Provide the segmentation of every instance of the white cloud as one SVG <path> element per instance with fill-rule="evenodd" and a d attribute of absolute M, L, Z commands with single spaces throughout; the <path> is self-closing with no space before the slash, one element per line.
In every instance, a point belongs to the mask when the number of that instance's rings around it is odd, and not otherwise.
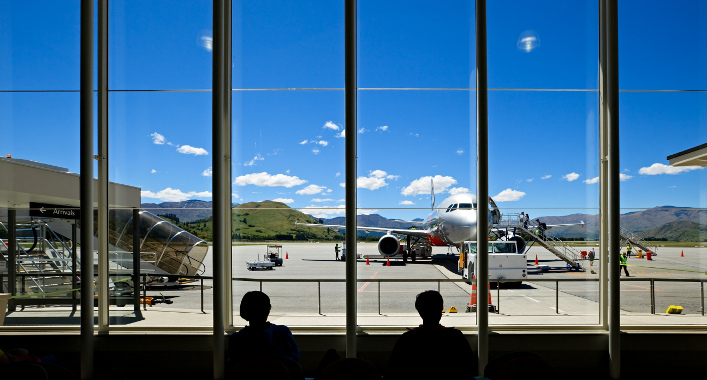
<path fill-rule="evenodd" d="M 435 193 L 443 193 L 449 187 L 458 182 L 453 177 L 436 175 L 435 177 L 428 176 L 422 177 L 411 182 L 410 185 L 404 188 L 401 193 L 407 196 L 412 195 L 427 194 L 431 194 L 431 180 L 434 180 Z"/>
<path fill-rule="evenodd" d="M 375 190 L 388 185 L 387 184 L 384 178 L 370 177 L 359 177 L 357 180 L 357 188 L 363 188 L 371 190 Z"/>
<path fill-rule="evenodd" d="M 338 184 L 340 185 L 340 187 L 344 188 L 347 186 L 345 185 L 347 184 L 343 183 Z"/>
<path fill-rule="evenodd" d="M 515 201 L 519 200 L 527 194 L 518 190 L 513 190 L 509 188 L 500 192 L 500 193 L 493 197 L 494 201 L 498 202 Z"/>
<path fill-rule="evenodd" d="M 388 175 L 387 174 L 386 179 L 391 179 L 396 180 L 400 178 L 400 175 Z"/>
<path fill-rule="evenodd" d="M 362 127 L 363 128 L 358 129 L 358 133 L 361 134 L 367 131 L 366 129 Z"/>
<path fill-rule="evenodd" d="M 468 188 L 462 187 L 460 187 L 450 188 L 449 192 L 451 195 L 462 194 L 470 193 L 470 191 Z"/>
<path fill-rule="evenodd" d="M 334 137 L 338 138 L 345 138 L 345 130 L 342 130 L 342 131 Z"/>
<path fill-rule="evenodd" d="M 639 174 L 646 175 L 655 175 L 668 174 L 673 175 L 703 168 L 699 166 L 688 166 L 676 167 L 662 164 L 658 163 L 655 163 L 649 167 L 644 167 L 639 169 Z"/>
<path fill-rule="evenodd" d="M 307 208 L 309 209 L 300 210 L 306 214 L 309 214 L 317 218 L 323 218 L 328 217 L 334 215 L 338 215 L 345 214 L 345 205 L 340 205 L 332 207 L 312 205 Z"/>
<path fill-rule="evenodd" d="M 381 126 L 376 128 L 376 131 L 388 131 L 389 129 L 389 127 L 387 126 Z"/>
<path fill-rule="evenodd" d="M 588 179 L 583 181 L 583 183 L 590 184 L 595 184 L 599 182 L 599 177 L 593 177 L 595 178 Z"/>
<path fill-rule="evenodd" d="M 213 176 L 212 175 L 212 167 L 209 167 L 202 172 L 202 176 L 209 177 Z"/>
<path fill-rule="evenodd" d="M 237 199 L 239 199 L 240 198 L 238 194 L 234 193 L 232 193 L 232 198 Z"/>
<path fill-rule="evenodd" d="M 312 148 L 312 153 L 314 153 L 316 155 L 320 153 L 320 150 L 316 148 L 314 148 L 313 150 Z"/>
<path fill-rule="evenodd" d="M 540 178 L 542 179 L 548 179 L 552 177 L 552 175 L 546 175 L 542 177 Z"/>
<path fill-rule="evenodd" d="M 323 127 L 324 128 L 330 129 L 333 130 L 338 131 L 342 128 L 340 126 L 336 124 L 331 121 L 327 121 Z"/>
<path fill-rule="evenodd" d="M 528 182 L 533 182 L 534 179 L 532 178 L 525 180 Z"/>
<path fill-rule="evenodd" d="M 328 202 L 335 201 L 334 199 L 328 198 L 323 199 L 321 198 L 315 198 L 311 200 L 311 202 L 315 202 L 319 203 L 324 202 Z"/>
<path fill-rule="evenodd" d="M 464 151 L 463 149 L 459 149 L 455 152 L 459 155 L 461 155 L 465 152 Z"/>
<path fill-rule="evenodd" d="M 151 172 L 153 174 L 157 172 L 155 169 L 152 169 Z"/>
<path fill-rule="evenodd" d="M 253 159 L 243 164 L 245 166 L 251 166 L 255 165 L 255 162 L 264 160 L 264 158 L 259 154 L 257 154 Z"/>
<path fill-rule="evenodd" d="M 302 145 L 307 144 L 308 142 L 308 140 L 306 139 L 304 140 L 298 144 Z"/>
<path fill-rule="evenodd" d="M 620 181 L 626 181 L 632 178 L 633 178 L 633 176 L 622 173 L 619 174 Z"/>
<path fill-rule="evenodd" d="M 371 172 L 370 171 L 370 176 L 376 178 L 381 178 L 386 177 L 387 173 L 385 171 L 379 170 L 375 170 Z"/>
<path fill-rule="evenodd" d="M 339 177 L 341 174 L 342 173 L 338 172 L 335 174 L 335 177 Z"/>
<path fill-rule="evenodd" d="M 340 205 L 332 207 L 320 206 L 315 205 L 311 205 L 306 209 L 300 210 L 306 214 L 309 214 L 317 218 L 323 218 L 330 217 L 336 215 L 345 215 L 345 205 Z M 362 209 L 356 211 L 358 215 L 367 215 L 372 214 L 378 212 L 378 210 Z"/>
<path fill-rule="evenodd" d="M 308 181 L 300 179 L 296 176 L 289 176 L 281 174 L 271 175 L 266 172 L 262 172 L 260 173 L 253 173 L 237 177 L 233 184 L 240 186 L 250 185 L 274 187 L 277 186 L 291 187 L 301 185 Z"/>
<path fill-rule="evenodd" d="M 332 189 L 328 189 L 327 188 L 326 193 L 331 193 L 332 191 Z"/>
<path fill-rule="evenodd" d="M 155 193 L 151 191 L 141 191 L 141 198 L 147 198 L 158 199 L 158 200 L 175 202 L 182 201 L 192 198 L 212 198 L 212 193 L 208 191 L 198 192 L 191 192 L 185 193 L 178 189 L 166 188 Z"/>
<path fill-rule="evenodd" d="M 289 203 L 293 203 L 294 201 L 293 199 L 285 198 L 277 198 L 272 200 L 275 202 L 279 202 L 287 204 Z"/>
<path fill-rule="evenodd" d="M 399 203 L 401 205 L 414 205 L 414 202 L 408 200 L 404 200 Z"/>
<path fill-rule="evenodd" d="M 580 175 L 574 172 L 570 173 L 565 175 L 564 174 L 562 178 L 570 182 L 577 180 L 580 176 Z"/>
<path fill-rule="evenodd" d="M 152 137 L 153 141 L 154 144 L 161 145 L 165 144 L 165 137 L 162 135 L 156 132 L 155 132 L 150 135 Z"/>
<path fill-rule="evenodd" d="M 328 142 L 323 140 L 319 141 L 316 143 L 323 146 L 327 146 L 328 144 Z"/>
<path fill-rule="evenodd" d="M 182 145 L 184 146 L 180 146 L 177 150 L 179 153 L 197 155 L 208 155 L 208 153 L 205 149 L 201 148 L 194 147 L 187 145 Z"/>
<path fill-rule="evenodd" d="M 296 194 L 305 195 L 311 195 L 321 193 L 324 189 L 325 191 L 326 187 L 320 186 L 319 186 L 312 184 L 300 190 L 296 191 Z"/>

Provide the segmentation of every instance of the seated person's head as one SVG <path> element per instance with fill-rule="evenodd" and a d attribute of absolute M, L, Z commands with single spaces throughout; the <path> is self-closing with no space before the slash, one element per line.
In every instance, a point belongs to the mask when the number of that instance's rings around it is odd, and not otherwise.
<path fill-rule="evenodd" d="M 267 321 L 267 318 L 271 309 L 270 299 L 265 293 L 258 291 L 249 291 L 243 297 L 240 306 L 240 316 L 251 323 L 263 323 Z"/>
<path fill-rule="evenodd" d="M 432 290 L 428 290 L 417 295 L 416 298 L 415 306 L 423 321 L 423 323 L 428 324 L 430 323 L 435 324 L 439 323 L 442 315 L 443 307 L 443 299 L 440 293 Z"/>

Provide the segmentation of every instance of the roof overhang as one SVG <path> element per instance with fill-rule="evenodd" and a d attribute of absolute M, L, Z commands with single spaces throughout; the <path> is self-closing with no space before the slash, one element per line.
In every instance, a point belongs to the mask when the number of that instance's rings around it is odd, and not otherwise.
<path fill-rule="evenodd" d="M 80 175 L 70 172 L 66 169 L 30 161 L 7 158 L 0 158 L 0 208 L 28 209 L 31 202 L 54 204 L 72 207 L 80 207 Z M 140 188 L 110 182 L 108 190 L 109 196 L 109 208 L 139 208 L 141 200 Z M 97 180 L 94 179 L 94 205 L 97 205 Z"/>
<path fill-rule="evenodd" d="M 674 154 L 667 157 L 670 166 L 696 166 L 707 167 L 707 143 L 706 143 L 699 146 Z"/>

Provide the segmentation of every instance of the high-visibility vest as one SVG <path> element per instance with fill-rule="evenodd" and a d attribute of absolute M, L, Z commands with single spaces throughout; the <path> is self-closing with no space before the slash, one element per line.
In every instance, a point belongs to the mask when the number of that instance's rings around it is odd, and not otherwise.
<path fill-rule="evenodd" d="M 620 265 L 626 265 L 627 261 L 627 259 L 624 255 L 620 256 Z"/>

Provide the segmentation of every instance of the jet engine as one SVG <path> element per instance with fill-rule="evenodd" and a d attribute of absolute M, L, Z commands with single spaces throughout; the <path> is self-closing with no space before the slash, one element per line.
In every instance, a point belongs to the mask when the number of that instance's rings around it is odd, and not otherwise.
<path fill-rule="evenodd" d="M 385 236 L 381 237 L 378 243 L 378 250 L 381 255 L 386 256 L 391 256 L 395 255 L 399 252 L 400 248 L 400 243 L 399 239 L 395 236 L 390 234 L 386 234 Z"/>

